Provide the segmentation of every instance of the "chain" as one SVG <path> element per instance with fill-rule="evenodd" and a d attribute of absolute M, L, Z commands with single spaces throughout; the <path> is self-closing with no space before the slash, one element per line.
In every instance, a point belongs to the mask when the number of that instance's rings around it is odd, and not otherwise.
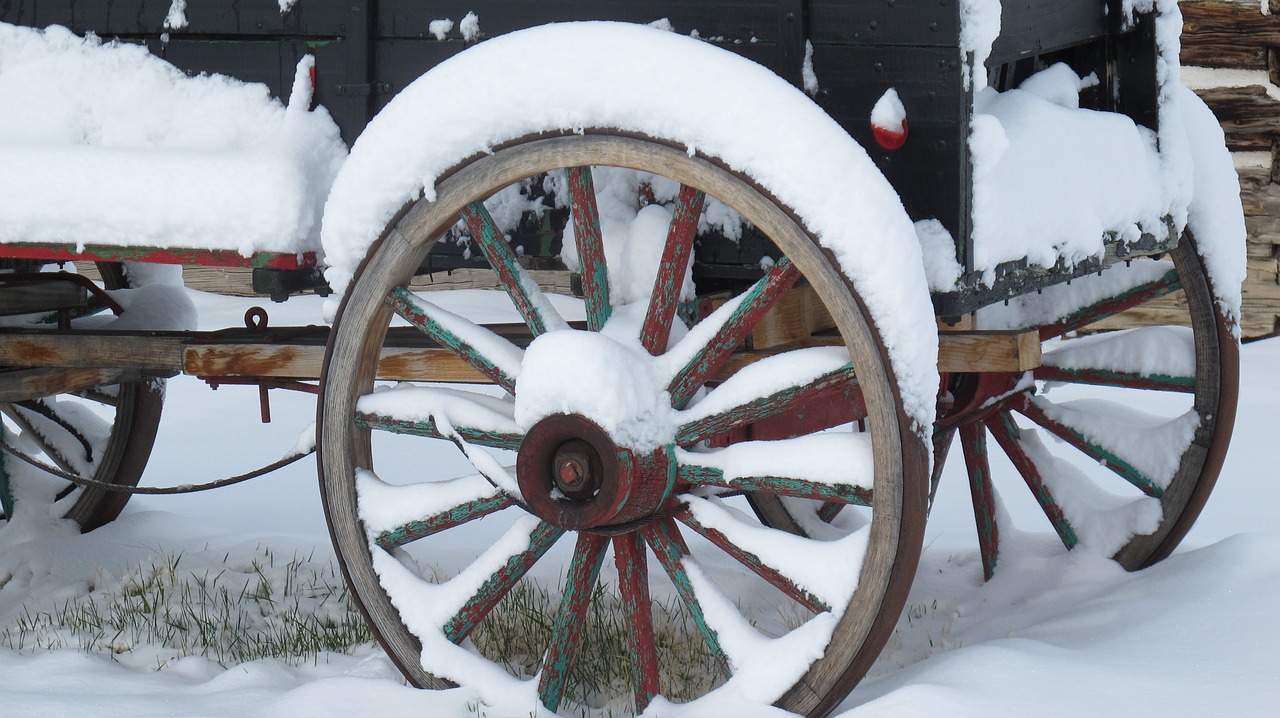
<path fill-rule="evenodd" d="M 114 492 L 147 495 L 176 495 L 200 492 L 229 486 L 253 479 L 289 465 L 313 453 L 314 448 L 304 452 L 290 454 L 277 461 L 248 473 L 195 485 L 188 484 L 172 487 L 142 487 L 114 484 L 74 475 L 40 461 L 11 446 L 3 445 L 0 449 L 36 468 L 80 486 Z"/>

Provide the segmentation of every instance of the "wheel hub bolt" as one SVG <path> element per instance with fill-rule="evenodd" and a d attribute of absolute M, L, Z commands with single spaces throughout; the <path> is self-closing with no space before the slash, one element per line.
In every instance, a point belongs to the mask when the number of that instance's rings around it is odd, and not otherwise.
<path fill-rule="evenodd" d="M 584 441 L 574 439 L 566 442 L 559 447 L 552 460 L 552 476 L 556 488 L 571 500 L 584 501 L 594 497 L 598 492 L 600 485 L 599 471 L 593 469 L 599 462 L 592 447 Z"/>

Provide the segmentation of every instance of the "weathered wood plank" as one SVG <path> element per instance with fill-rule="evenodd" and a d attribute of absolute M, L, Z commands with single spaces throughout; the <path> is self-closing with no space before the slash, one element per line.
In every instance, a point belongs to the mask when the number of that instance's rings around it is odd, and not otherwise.
<path fill-rule="evenodd" d="M 94 387 L 141 379 L 141 374 L 135 370 L 123 368 L 30 368 L 0 373 L 0 402 L 12 402 L 82 391 Z"/>
<path fill-rule="evenodd" d="M 991 331 L 947 332 L 939 335 L 939 372 L 1001 372 L 1028 371 L 1041 365 L 1041 346 L 1038 331 Z"/>
<path fill-rule="evenodd" d="M 1256 0 L 1204 0 L 1197 2 L 1184 2 L 1180 4 L 1184 22 L 1182 41 L 1182 63 L 1187 64 L 1214 67 L 1229 67 L 1251 69 L 1267 69 L 1267 48 L 1280 46 L 1280 8 L 1275 9 L 1271 15 L 1263 15 Z"/>

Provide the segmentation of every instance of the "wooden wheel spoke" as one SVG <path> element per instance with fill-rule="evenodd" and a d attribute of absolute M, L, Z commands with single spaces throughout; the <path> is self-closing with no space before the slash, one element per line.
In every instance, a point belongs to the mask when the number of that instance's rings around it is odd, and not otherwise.
<path fill-rule="evenodd" d="M 59 413 L 56 404 L 42 399 L 16 402 L 17 406 L 43 417 L 58 426 L 70 436 L 82 449 L 88 461 L 94 461 L 94 450 L 91 442 L 73 421 Z"/>
<path fill-rule="evenodd" d="M 598 331 L 609 318 L 611 311 L 607 266 L 591 167 L 573 167 L 565 170 L 572 210 L 573 227 L 581 270 L 583 294 L 589 330 Z"/>
<path fill-rule="evenodd" d="M 357 412 L 355 416 L 356 425 L 361 428 L 427 438 L 451 440 L 452 436 L 441 431 L 434 419 L 430 418 L 423 420 L 402 419 L 386 415 L 366 412 Z M 489 448 L 518 450 L 523 441 L 523 433 L 497 432 L 489 430 L 455 425 L 453 429 L 455 433 L 468 443 Z"/>
<path fill-rule="evenodd" d="M 802 385 L 777 390 L 767 395 L 743 400 L 724 410 L 683 423 L 676 431 L 676 443 L 681 446 L 690 446 L 718 434 L 777 416 L 803 414 L 806 408 L 834 404 L 848 407 L 848 412 L 839 412 L 829 417 L 829 426 L 806 426 L 809 432 L 855 420 L 866 413 L 862 408 L 861 393 L 851 363 L 837 369 L 821 374 Z M 728 387 L 727 383 L 715 391 Z"/>
<path fill-rule="evenodd" d="M 1126 372 L 1096 369 L 1070 369 L 1044 365 L 1034 369 L 1034 377 L 1039 380 L 1150 390 L 1187 393 L 1194 393 L 1196 380 L 1194 376 L 1145 375 L 1135 372 Z"/>
<path fill-rule="evenodd" d="M 745 292 L 724 305 L 703 322 L 715 328 L 714 335 L 700 339 L 703 343 L 676 374 L 669 386 L 673 406 L 683 409 L 697 389 L 702 386 L 744 341 L 756 325 L 799 278 L 799 272 L 785 256 L 771 268 L 769 272 Z M 700 324 L 690 332 L 696 334 Z"/>
<path fill-rule="evenodd" d="M 649 524 L 641 530 L 646 541 L 661 563 L 702 636 L 713 658 L 725 673 L 729 673 L 729 663 L 715 630 L 708 624 L 695 590 L 688 574 L 683 565 L 683 560 L 689 553 L 674 519 L 668 518 Z"/>
<path fill-rule="evenodd" d="M 394 312 L 508 392 L 513 393 L 522 351 L 494 332 L 455 315 L 416 296 L 403 287 L 396 287 L 387 298 L 387 303 Z"/>
<path fill-rule="evenodd" d="M 991 481 L 986 442 L 985 430 L 979 425 L 965 424 L 960 427 L 961 444 L 967 467 L 985 579 L 989 580 L 993 575 L 997 563 L 999 547 L 999 530 L 996 513 L 997 501 Z"/>
<path fill-rule="evenodd" d="M 760 492 L 792 497 L 809 499 L 846 505 L 871 506 L 873 493 L 872 489 L 850 484 L 833 484 L 793 477 L 753 476 L 726 478 L 723 470 L 717 467 L 692 464 L 682 462 L 677 471 L 677 484 L 684 483 L 722 488 L 745 492 Z"/>
<path fill-rule="evenodd" d="M 0 411 L 14 421 L 22 431 L 39 445 L 41 450 L 50 460 L 53 464 L 63 471 L 72 474 L 79 474 L 81 470 L 44 431 L 37 427 L 19 408 L 16 403 L 0 404 Z"/>
<path fill-rule="evenodd" d="M 764 562 L 758 555 L 739 546 L 719 530 L 705 526 L 686 510 L 675 516 L 679 521 L 703 537 L 790 598 L 814 613 L 830 611 L 830 607 L 820 599 L 796 584 L 777 570 Z"/>
<path fill-rule="evenodd" d="M 462 503 L 447 510 L 425 518 L 407 522 L 396 527 L 379 532 L 374 540 L 382 549 L 389 550 L 399 547 L 442 531 L 454 528 L 512 506 L 514 502 L 505 494 L 499 493 Z"/>
<path fill-rule="evenodd" d="M 655 356 L 665 352 L 680 295 L 683 281 L 690 257 L 705 199 L 704 192 L 682 184 L 677 200 L 641 333 L 642 344 L 649 353 Z"/>
<path fill-rule="evenodd" d="M 119 399 L 118 394 L 112 393 L 105 391 L 106 387 L 94 387 L 77 392 L 76 395 L 87 400 L 92 401 L 100 405 L 116 408 L 119 406 Z"/>
<path fill-rule="evenodd" d="M 656 639 L 652 618 L 652 605 L 648 584 L 648 571 L 647 556 L 644 541 L 637 531 L 613 538 L 613 547 L 619 579 L 619 589 L 625 624 L 630 627 L 628 634 L 634 689 L 635 714 L 643 712 L 660 689 Z"/>
<path fill-rule="evenodd" d="M 930 479 L 929 506 L 932 507 L 950 449 L 956 432 L 953 427 L 934 432 L 932 439 L 933 447 L 933 466 Z"/>
<path fill-rule="evenodd" d="M 1042 326 L 1040 330 L 1040 338 L 1044 340 L 1063 335 L 1176 291 L 1183 287 L 1177 270 L 1170 270 L 1158 279 L 1140 285 L 1120 294 L 1090 305 L 1075 312 L 1055 323 Z"/>
<path fill-rule="evenodd" d="M 555 310 L 542 292 L 521 266 L 514 251 L 482 202 L 476 201 L 461 209 L 461 214 L 475 240 L 532 333 L 535 337 L 551 330 L 567 328 L 567 324 Z"/>
<path fill-rule="evenodd" d="M 566 590 L 555 616 L 552 628 L 552 637 L 543 662 L 538 688 L 540 701 L 548 710 L 556 711 L 562 698 L 572 662 L 580 641 L 582 630 L 587 620 L 588 608 L 609 541 L 607 537 L 579 532 L 572 562 L 568 573 Z"/>
<path fill-rule="evenodd" d="M 1118 456 L 1113 452 L 1091 441 L 1080 431 L 1052 418 L 1035 401 L 1023 400 L 1012 405 L 1016 410 L 1034 422 L 1096 461 L 1102 464 L 1149 496 L 1160 498 L 1164 493 L 1162 488 L 1155 483 L 1131 463 Z"/>
<path fill-rule="evenodd" d="M 1073 549 L 1079 540 L 1073 528 L 1045 483 L 1039 469 L 1020 443 L 1020 431 L 1016 424 L 1012 415 L 1007 411 L 1002 411 L 985 422 L 992 435 L 1023 478 L 1066 548 Z"/>
<path fill-rule="evenodd" d="M 540 521 L 537 527 L 530 533 L 528 547 L 508 557 L 504 565 L 486 579 L 475 594 L 470 597 L 456 614 L 443 627 L 444 634 L 451 642 L 458 643 L 465 639 L 484 617 L 488 615 L 499 602 L 505 596 L 560 537 L 565 531 Z"/>

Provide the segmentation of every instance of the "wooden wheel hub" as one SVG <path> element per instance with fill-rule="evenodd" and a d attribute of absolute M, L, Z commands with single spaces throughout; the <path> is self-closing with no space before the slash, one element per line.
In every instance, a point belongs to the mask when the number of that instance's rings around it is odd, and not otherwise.
<path fill-rule="evenodd" d="M 675 466 L 668 449 L 662 448 L 650 453 L 640 453 L 618 446 L 601 427 L 583 416 L 571 414 L 557 414 L 541 419 L 527 434 L 517 456 L 518 481 L 526 506 L 539 517 L 560 528 L 575 530 L 614 525 L 637 520 L 655 512 L 669 494 L 674 484 Z"/>

